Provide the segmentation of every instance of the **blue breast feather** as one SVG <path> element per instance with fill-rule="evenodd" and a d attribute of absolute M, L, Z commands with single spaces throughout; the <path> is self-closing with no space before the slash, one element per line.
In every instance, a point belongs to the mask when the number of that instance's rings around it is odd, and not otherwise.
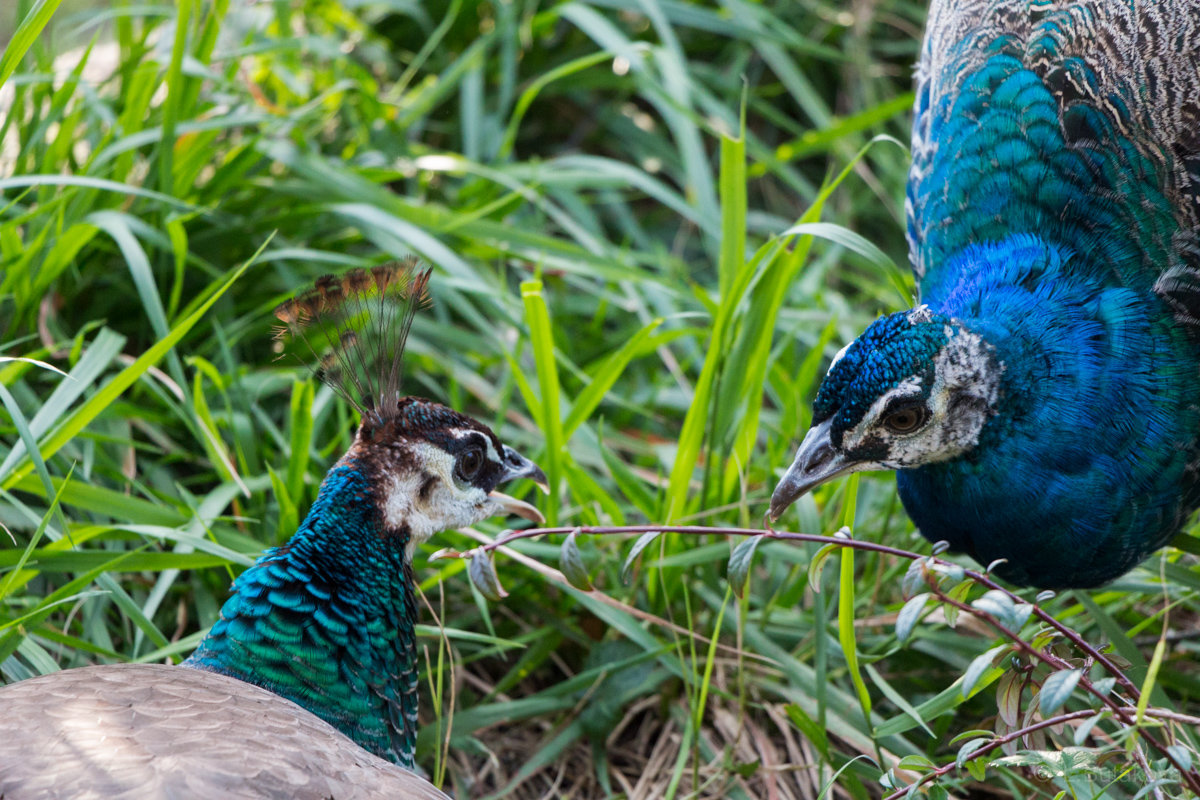
<path fill-rule="evenodd" d="M 1000 573 L 1013 581 L 1044 586 L 1095 585 L 1122 573 L 1170 539 L 1200 500 L 1195 469 L 1200 428 L 1197 331 L 1162 289 L 1162 276 L 1173 270 L 1185 273 L 1191 209 L 1181 209 L 1172 158 L 1147 146 L 1139 100 L 1103 84 L 1107 77 L 1083 58 L 1055 58 L 1053 48 L 1063 35 L 1061 14 L 1026 36 L 967 37 L 937 61 L 945 66 L 919 86 L 913 172 L 908 188 L 910 236 L 922 302 L 985 337 L 1003 366 L 1001 413 L 985 426 L 979 446 L 967 457 L 898 473 L 904 505 L 924 534 L 970 552 L 983 563 L 1008 558 Z M 1103 104 L 1071 98 L 1102 98 Z"/>
<path fill-rule="evenodd" d="M 1003 557 L 1010 563 L 1000 571 L 1010 580 L 1042 586 L 1095 585 L 1125 571 L 1168 540 L 1197 501 L 1195 478 L 1188 465 L 1196 458 L 1195 433 L 1200 427 L 1196 405 L 1196 362 L 1185 337 L 1152 294 L 1077 278 L 1069 258 L 1031 236 L 1019 235 L 994 245 L 968 247 L 959 255 L 973 266 L 954 287 L 930 299 L 930 305 L 983 335 L 995 347 L 1003 364 L 1001 412 L 986 425 L 977 448 L 968 457 L 898 473 L 898 485 L 909 514 L 927 537 L 947 540 L 985 564 Z"/>

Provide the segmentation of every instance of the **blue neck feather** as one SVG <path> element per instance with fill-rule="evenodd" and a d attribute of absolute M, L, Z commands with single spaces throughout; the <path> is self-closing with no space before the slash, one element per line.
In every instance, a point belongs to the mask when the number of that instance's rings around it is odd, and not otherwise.
<path fill-rule="evenodd" d="M 970 264 L 948 265 L 959 281 L 927 297 L 930 307 L 982 336 L 994 349 L 1002 367 L 1000 408 L 984 429 L 978 446 L 964 458 L 898 473 L 899 491 L 914 522 L 933 540 L 946 539 L 984 564 L 1005 556 L 1013 563 L 999 570 L 1009 581 L 1046 587 L 1097 585 L 1133 567 L 1149 551 L 1168 541 L 1198 499 L 1195 477 L 1187 465 L 1196 458 L 1193 432 L 1200 428 L 1200 413 L 1193 399 L 1200 395 L 1194 352 L 1184 333 L 1152 293 L 1081 279 L 1072 253 L 1025 234 L 990 245 L 966 247 L 958 257 Z M 1143 369 L 1129 369 L 1131 363 L 1148 365 Z"/>
<path fill-rule="evenodd" d="M 918 98 L 918 118 L 928 121 L 927 140 L 935 146 L 919 151 L 909 187 L 910 231 L 923 302 L 980 335 L 993 346 L 1002 369 L 1000 409 L 984 429 L 978 447 L 963 458 L 898 473 L 899 490 L 912 518 L 931 540 L 945 539 L 985 564 L 1006 555 L 1012 563 L 998 571 L 1009 580 L 1048 587 L 1096 585 L 1121 574 L 1168 540 L 1200 500 L 1195 471 L 1200 416 L 1196 342 L 1155 291 L 1155 281 L 1172 262 L 1171 237 L 1180 229 L 1156 166 L 1136 150 L 1126 135 L 1127 111 L 1118 102 L 1104 113 L 1087 103 L 1061 104 L 1038 75 L 1023 66 L 1012 42 L 1000 37 L 979 61 L 964 52 L 947 56 L 957 90 Z M 1072 64 L 1072 81 L 1097 80 L 1082 64 Z"/>
<path fill-rule="evenodd" d="M 221 617 L 184 665 L 229 675 L 266 688 L 302 706 L 333 725 L 369 751 L 403 766 L 412 767 L 416 732 L 418 666 L 414 627 L 417 614 L 410 566 L 404 556 L 409 537 L 385 532 L 370 486 L 357 461 L 348 455 L 327 474 L 311 511 L 288 543 L 268 551 L 234 582 L 233 594 L 222 608 Z"/>

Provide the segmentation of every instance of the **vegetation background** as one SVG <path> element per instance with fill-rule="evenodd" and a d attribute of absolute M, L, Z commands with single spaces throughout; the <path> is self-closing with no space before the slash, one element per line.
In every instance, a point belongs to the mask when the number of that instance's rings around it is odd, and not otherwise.
<path fill-rule="evenodd" d="M 407 387 L 484 419 L 548 470 L 554 491 L 535 500 L 557 526 L 665 523 L 759 526 L 771 488 L 810 418 L 809 402 L 829 357 L 877 315 L 910 304 L 902 217 L 911 75 L 925 8 L 912 0 L 495 0 L 186 0 L 157 4 L 118 0 L 90 9 L 49 0 L 16 0 L 0 13 L 11 38 L 0 60 L 0 649 L 4 681 L 93 662 L 179 660 L 214 620 L 234 574 L 293 531 L 326 469 L 349 443 L 355 422 L 346 406 L 272 349 L 273 306 L 322 273 L 416 254 L 434 265 L 434 308 L 417 319 L 409 346 Z M 740 597 L 726 575 L 733 543 L 723 536 L 581 537 L 523 539 L 496 554 L 506 601 L 485 601 L 460 560 L 426 560 L 436 547 L 468 548 L 499 533 L 503 521 L 446 535 L 418 554 L 428 678 L 419 762 L 457 797 L 875 798 L 924 776 L 929 797 L 1180 797 L 1179 774 L 1128 725 L 1103 714 L 1082 687 L 1106 675 L 1020 604 L 1005 606 L 959 571 L 941 570 L 944 591 L 1076 666 L 1056 677 L 978 617 L 930 599 L 908 559 L 773 540 L 739 551 L 733 574 L 750 578 Z M 1185 722 L 1146 720 L 1184 768 L 1199 760 L 1194 718 L 1200 711 L 1200 578 L 1193 555 L 1173 549 L 1102 591 L 1039 598 L 1041 607 L 1108 651 L 1149 700 Z M 829 534 L 848 523 L 856 538 L 929 553 L 900 508 L 890 475 L 824 486 L 780 522 L 786 529 Z M 1074 717 L 973 756 L 981 744 L 1058 712 Z M 563 554 L 587 570 L 597 590 L 577 588 L 558 569 Z"/>

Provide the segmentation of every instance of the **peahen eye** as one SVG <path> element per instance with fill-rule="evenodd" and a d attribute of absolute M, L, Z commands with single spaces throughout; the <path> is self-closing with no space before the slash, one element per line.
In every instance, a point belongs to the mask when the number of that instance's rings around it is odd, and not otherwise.
<path fill-rule="evenodd" d="M 456 465 L 456 472 L 459 478 L 465 481 L 472 481 L 479 473 L 484 461 L 483 449 L 475 445 L 464 450 L 459 456 Z"/>
<path fill-rule="evenodd" d="M 883 420 L 883 426 L 893 433 L 902 434 L 912 433 L 924 425 L 928 418 L 928 410 L 922 405 L 910 405 L 891 411 Z"/>

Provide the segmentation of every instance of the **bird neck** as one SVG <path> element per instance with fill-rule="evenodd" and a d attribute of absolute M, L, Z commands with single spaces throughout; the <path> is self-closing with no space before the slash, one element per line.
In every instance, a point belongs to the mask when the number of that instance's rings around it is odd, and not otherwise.
<path fill-rule="evenodd" d="M 417 726 L 418 666 L 414 626 L 417 615 L 410 561 L 406 554 L 409 534 L 384 526 L 370 484 L 353 454 L 345 456 L 326 476 L 310 512 L 291 539 L 283 546 L 270 549 L 236 580 L 218 621 L 184 665 L 229 675 L 263 687 L 293 701 L 327 721 L 369 751 L 403 766 L 412 767 Z"/>
<path fill-rule="evenodd" d="M 955 284 L 939 286 L 926 300 L 933 310 L 947 315 L 991 344 L 1002 372 L 995 416 L 984 426 L 977 447 L 959 459 L 902 472 L 898 479 L 906 507 L 924 534 L 934 540 L 944 539 L 986 564 L 1003 557 L 1027 567 L 998 570 L 1009 580 L 1046 587 L 1096 585 L 1133 567 L 1151 540 L 1155 549 L 1170 537 L 1197 500 L 1195 431 L 1200 429 L 1195 345 L 1154 291 L 1090 279 L 1077 254 L 1033 236 L 1019 235 L 995 243 L 965 248 L 946 272 L 959 275 Z"/>

